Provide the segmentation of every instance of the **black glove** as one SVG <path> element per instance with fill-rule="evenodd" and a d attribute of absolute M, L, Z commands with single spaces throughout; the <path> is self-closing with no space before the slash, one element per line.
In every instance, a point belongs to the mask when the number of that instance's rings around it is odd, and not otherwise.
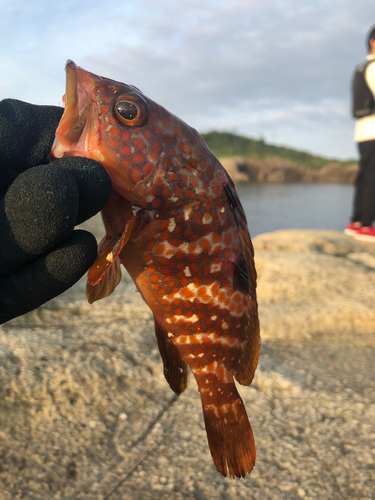
<path fill-rule="evenodd" d="M 48 156 L 54 140 L 55 132 L 63 112 L 63 108 L 51 106 L 39 106 L 11 99 L 0 101 L 0 324 L 30 311 L 63 292 L 79 280 L 95 260 L 97 249 L 96 240 L 91 233 L 73 228 L 96 214 L 108 201 L 111 191 L 111 181 L 105 169 L 96 161 L 80 157 L 69 157 L 50 163 Z"/>

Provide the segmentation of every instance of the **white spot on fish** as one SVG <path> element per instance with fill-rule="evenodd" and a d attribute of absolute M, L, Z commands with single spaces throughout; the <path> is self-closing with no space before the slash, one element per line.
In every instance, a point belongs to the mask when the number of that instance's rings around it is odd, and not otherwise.
<path fill-rule="evenodd" d="M 171 220 L 170 218 L 170 222 L 168 226 L 168 230 L 169 232 L 173 232 L 176 226 L 176 224 L 174 218 L 172 218 Z"/>
<path fill-rule="evenodd" d="M 202 253 L 202 249 L 197 245 L 195 250 L 193 251 L 189 251 L 189 243 L 185 242 L 176 247 L 172 246 L 168 241 L 164 241 L 163 244 L 165 245 L 165 249 L 163 254 L 166 258 L 171 259 L 174 257 L 175 253 L 182 251 L 186 254 L 192 254 L 190 253 L 198 254 Z"/>
<path fill-rule="evenodd" d="M 148 195 L 146 198 L 146 202 L 149 203 L 153 201 L 155 197 L 151 195 Z"/>
<path fill-rule="evenodd" d="M 189 283 L 187 287 L 188 289 L 192 291 L 197 292 L 198 288 L 197 287 L 194 283 Z"/>
<path fill-rule="evenodd" d="M 192 211 L 192 208 L 190 207 L 186 208 L 184 208 L 184 217 L 185 221 L 189 220 L 191 211 Z"/>
<path fill-rule="evenodd" d="M 210 224 L 212 221 L 212 216 L 210 214 L 206 213 L 203 217 L 202 219 L 202 223 L 205 224 Z"/>
<path fill-rule="evenodd" d="M 113 252 L 111 252 L 107 254 L 106 259 L 108 262 L 112 262 L 114 260 L 113 257 Z"/>
<path fill-rule="evenodd" d="M 195 368 L 194 373 L 198 375 L 199 376 L 201 376 L 207 373 L 215 373 L 216 370 L 219 365 L 216 361 L 208 365 L 210 366 L 210 370 L 207 365 L 202 367 L 203 368 Z"/>
<path fill-rule="evenodd" d="M 178 246 L 176 251 L 178 251 L 179 250 L 185 252 L 183 253 L 188 253 L 188 249 L 189 243 L 186 242 L 184 243 L 179 246 Z"/>
<path fill-rule="evenodd" d="M 219 272 L 221 269 L 222 264 L 219 262 L 220 263 L 211 264 L 210 269 L 210 273 Z"/>
<path fill-rule="evenodd" d="M 186 277 L 191 277 L 192 275 L 188 266 L 186 266 L 184 270 L 184 273 Z"/>
<path fill-rule="evenodd" d="M 191 343 L 190 338 L 191 337 L 187 336 L 182 335 L 177 337 L 176 336 L 175 340 L 177 343 L 184 344 L 189 344 Z"/>
<path fill-rule="evenodd" d="M 175 335 L 173 333 L 169 331 L 167 335 L 169 336 L 167 337 L 172 337 Z"/>
<path fill-rule="evenodd" d="M 232 337 L 230 337 L 220 336 L 219 338 L 215 338 L 216 334 L 215 332 L 208 332 L 204 333 L 196 334 L 194 336 L 197 342 L 200 343 L 209 342 L 214 344 L 216 343 L 232 347 L 238 347 L 240 346 L 240 342 L 239 340 Z"/>
<path fill-rule="evenodd" d="M 195 314 L 188 318 L 182 315 L 174 315 L 173 317 L 167 319 L 167 322 L 169 320 L 169 322 L 176 322 L 182 319 L 183 320 L 188 323 L 194 323 L 198 321 L 199 319 Z"/>
<path fill-rule="evenodd" d="M 165 294 L 162 298 L 167 300 L 172 303 L 174 299 L 180 299 L 192 301 L 194 300 L 197 294 L 198 289 L 194 283 L 189 283 L 188 285 L 177 292 L 172 294 Z M 194 296 L 187 298 L 185 294 L 183 293 L 187 290 L 189 290 L 194 293 Z"/>

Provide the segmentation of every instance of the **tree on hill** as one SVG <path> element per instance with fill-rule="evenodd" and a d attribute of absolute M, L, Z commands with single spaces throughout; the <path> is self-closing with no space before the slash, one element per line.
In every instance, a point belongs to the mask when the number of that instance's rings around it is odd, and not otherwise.
<path fill-rule="evenodd" d="M 241 157 L 255 160 L 259 160 L 274 157 L 282 158 L 302 167 L 313 169 L 319 169 L 328 164 L 334 162 L 340 164 L 340 167 L 346 167 L 356 162 L 356 160 L 339 161 L 335 159 L 312 155 L 312 154 L 290 148 L 268 144 L 264 139 L 258 139 L 250 138 L 226 132 L 211 131 L 202 135 L 208 146 L 218 158 Z"/>

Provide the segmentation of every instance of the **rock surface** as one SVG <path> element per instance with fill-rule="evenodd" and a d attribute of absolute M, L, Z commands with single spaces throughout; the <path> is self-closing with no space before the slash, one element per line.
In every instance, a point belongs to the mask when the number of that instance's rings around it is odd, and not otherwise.
<path fill-rule="evenodd" d="M 302 167 L 285 159 L 277 157 L 272 157 L 261 160 L 253 160 L 237 157 L 225 158 L 220 160 L 223 165 L 235 183 L 240 182 L 267 182 L 276 183 L 293 182 L 316 183 L 353 183 L 356 177 L 358 169 L 358 165 L 354 163 L 344 168 L 337 162 L 330 163 L 317 170 Z"/>
<path fill-rule="evenodd" d="M 375 316 L 375 245 L 361 243 L 336 232 L 291 230 L 261 235 L 254 239 L 259 280 L 258 293 L 263 344 L 258 369 L 252 386 L 240 388 L 254 431 L 257 447 L 257 468 L 243 480 L 224 479 L 214 468 L 207 446 L 199 397 L 194 379 L 190 376 L 188 389 L 177 399 L 165 382 L 153 330 L 153 320 L 150 312 L 126 274 L 113 295 L 91 306 L 84 299 L 84 279 L 67 292 L 37 310 L 0 326 L 0 499 L 13 499 L 204 500 L 357 499 L 374 500 L 375 468 Z M 87 225 L 97 231 L 97 218 Z"/>

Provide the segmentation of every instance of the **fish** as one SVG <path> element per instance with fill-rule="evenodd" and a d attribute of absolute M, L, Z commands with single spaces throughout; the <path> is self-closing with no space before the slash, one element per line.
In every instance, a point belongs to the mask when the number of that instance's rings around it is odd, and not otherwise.
<path fill-rule="evenodd" d="M 53 159 L 69 156 L 82 156 L 98 160 L 107 171 L 112 181 L 112 195 L 101 213 L 106 233 L 98 248 L 98 255 L 87 276 L 87 297 L 90 303 L 110 295 L 121 280 L 121 264 L 125 267 L 154 316 L 155 333 L 164 368 L 164 375 L 171 389 L 178 395 L 186 389 L 188 366 L 195 377 L 200 395 L 208 443 L 214 464 L 222 475 L 237 478 L 245 477 L 255 466 L 256 452 L 253 433 L 243 401 L 238 392 L 235 381 L 246 386 L 252 382 L 258 362 L 260 346 L 260 333 L 256 292 L 256 273 L 253 248 L 245 214 L 233 181 L 197 131 L 148 97 L 136 87 L 90 73 L 69 60 L 66 64 L 66 90 L 63 100 L 65 109 L 57 130 L 51 153 Z"/>

